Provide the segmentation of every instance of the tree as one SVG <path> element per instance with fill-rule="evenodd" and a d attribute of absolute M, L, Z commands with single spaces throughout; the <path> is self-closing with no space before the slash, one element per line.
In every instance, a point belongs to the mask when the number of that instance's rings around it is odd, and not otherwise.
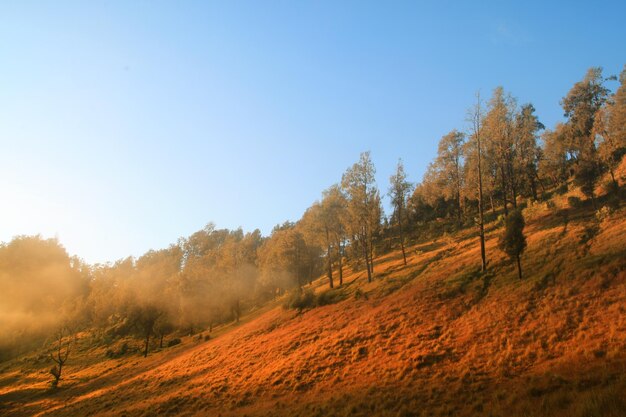
<path fill-rule="evenodd" d="M 281 294 L 286 290 L 294 288 L 301 288 L 304 283 L 304 277 L 303 272 L 305 269 L 304 264 L 306 248 L 306 244 L 301 233 L 295 228 L 295 224 L 290 222 L 285 222 L 284 224 L 276 226 L 273 230 L 271 235 L 263 244 L 259 250 L 260 281 L 265 287 L 270 288 L 274 295 Z"/>
<path fill-rule="evenodd" d="M 89 277 L 90 271 L 85 269 L 84 265 L 68 255 L 64 247 L 55 239 L 44 239 L 40 236 L 17 236 L 7 243 L 0 243 L 0 299 L 0 360 L 7 359 L 36 344 L 40 344 L 48 336 L 50 329 L 60 326 L 64 320 L 73 321 L 77 306 L 81 306 L 88 295 L 90 284 Z"/>
<path fill-rule="evenodd" d="M 324 248 L 326 252 L 326 271 L 329 282 L 329 287 L 334 288 L 332 264 L 332 247 L 334 243 L 330 230 L 331 227 L 329 223 L 331 219 L 325 211 L 325 209 L 320 202 L 315 202 L 311 207 L 306 210 L 300 222 L 304 231 L 304 235 L 305 241 L 317 244 Z"/>
<path fill-rule="evenodd" d="M 619 77 L 620 85 L 616 92 L 612 98 L 612 103 L 608 127 L 613 143 L 613 149 L 623 152 L 626 147 L 626 64 Z"/>
<path fill-rule="evenodd" d="M 470 124 L 469 145 L 469 149 L 475 157 L 476 164 L 476 168 L 478 211 L 478 222 L 480 243 L 481 255 L 481 271 L 485 273 L 487 264 L 486 259 L 485 243 L 484 222 L 483 195 L 483 185 L 482 156 L 483 152 L 482 143 L 483 114 L 482 105 L 479 92 L 476 95 L 476 104 L 468 111 L 468 117 Z"/>
<path fill-rule="evenodd" d="M 565 127 L 562 123 L 558 123 L 553 131 L 549 129 L 543 132 L 542 137 L 543 146 L 538 166 L 538 174 L 541 178 L 549 180 L 554 186 L 565 185 L 568 177 L 568 170 L 567 149 L 563 138 Z"/>
<path fill-rule="evenodd" d="M 61 326 L 56 333 L 56 350 L 50 354 L 51 359 L 57 364 L 50 369 L 50 374 L 52 374 L 54 378 L 51 384 L 52 388 L 57 388 L 59 382 L 62 376 L 63 367 L 67 361 L 72 347 L 75 342 L 75 337 L 68 327 L 64 326 Z"/>
<path fill-rule="evenodd" d="M 334 288 L 333 271 L 333 258 L 336 258 L 339 265 L 339 285 L 343 284 L 342 257 L 342 246 L 345 239 L 345 230 L 344 223 L 346 215 L 346 200 L 338 186 L 334 185 L 322 193 L 322 201 L 314 203 L 311 207 L 307 209 L 299 223 L 300 228 L 303 232 L 304 238 L 313 253 L 317 247 L 321 248 L 325 251 L 326 265 L 326 272 L 329 282 L 329 287 Z"/>
<path fill-rule="evenodd" d="M 620 76 L 620 85 L 615 94 L 609 99 L 604 104 L 596 113 L 593 128 L 593 136 L 598 143 L 598 154 L 603 163 L 609 171 L 614 187 L 619 186 L 615 177 L 615 170 L 621 161 L 623 156 L 626 152 L 626 65 Z"/>
<path fill-rule="evenodd" d="M 345 172 L 342 178 L 342 187 L 348 196 L 348 228 L 354 240 L 350 243 L 359 247 L 366 265 L 368 282 L 371 282 L 373 273 L 373 236 L 380 223 L 380 198 L 375 183 L 375 169 L 368 152 L 362 152 L 359 161 Z"/>
<path fill-rule="evenodd" d="M 494 179 L 499 179 L 505 216 L 508 212 L 507 204 L 509 200 L 507 194 L 511 192 L 511 202 L 516 208 L 517 186 L 517 177 L 514 164 L 516 151 L 515 147 L 513 123 L 515 116 L 516 103 L 510 94 L 506 94 L 502 87 L 497 87 L 494 91 L 489 103 L 488 111 L 484 118 L 482 131 L 483 141 L 487 156 L 486 160 L 495 166 Z"/>
<path fill-rule="evenodd" d="M 150 304 L 143 304 L 139 301 L 135 301 L 138 303 L 131 307 L 131 311 L 129 315 L 129 321 L 134 324 L 135 328 L 144 339 L 143 357 L 147 357 L 150 339 L 155 333 L 155 327 L 159 319 L 164 313 L 154 305 Z"/>
<path fill-rule="evenodd" d="M 591 134 L 597 112 L 603 105 L 607 99 L 609 91 L 604 85 L 604 80 L 601 67 L 593 67 L 588 70 L 584 78 L 573 86 L 561 102 L 562 107 L 564 111 L 564 116 L 568 119 L 566 124 L 567 130 L 565 138 L 568 148 L 571 157 L 576 160 L 586 157 L 592 156 L 584 154 L 595 148 L 594 143 L 594 139 Z"/>
<path fill-rule="evenodd" d="M 173 332 L 175 328 L 171 321 L 165 316 L 163 315 L 158 318 L 153 327 L 157 337 L 159 338 L 159 348 L 163 348 L 163 340 L 165 336 Z"/>
<path fill-rule="evenodd" d="M 464 134 L 456 130 L 454 130 L 441 138 L 439 142 L 437 156 L 433 164 L 433 168 L 436 173 L 437 183 L 438 188 L 445 198 L 449 199 L 454 201 L 458 224 L 461 224 L 462 209 L 461 198 L 461 191 L 463 184 L 463 156 Z"/>
<path fill-rule="evenodd" d="M 216 250 L 215 261 L 215 272 L 217 279 L 219 279 L 223 288 L 223 293 L 229 306 L 231 315 L 238 324 L 241 314 L 241 304 L 250 294 L 257 277 L 256 260 L 256 252 L 262 241 L 259 229 L 244 235 L 242 228 L 229 232 L 221 246 Z"/>
<path fill-rule="evenodd" d="M 538 175 L 538 165 L 541 155 L 541 150 L 537 143 L 537 137 L 538 131 L 544 129 L 544 125 L 538 121 L 537 117 L 534 113 L 536 108 L 531 104 L 527 104 L 522 107 L 520 112 L 516 115 L 514 133 L 516 162 L 515 160 L 516 171 L 520 173 L 520 177 L 525 180 L 520 185 L 524 188 L 530 188 L 530 194 L 537 201 L 537 181 L 543 187 Z"/>
<path fill-rule="evenodd" d="M 574 162 L 575 167 L 574 171 L 576 183 L 580 185 L 582 190 L 592 201 L 595 206 L 594 195 L 595 184 L 601 173 L 595 142 L 595 137 L 592 133 L 598 111 L 605 103 L 608 97 L 609 91 L 605 86 L 601 67 L 596 67 L 588 70 L 583 80 L 576 83 L 561 102 L 564 111 L 564 115 L 568 118 L 564 137 L 569 155 Z"/>
<path fill-rule="evenodd" d="M 512 260 L 516 260 L 519 279 L 522 280 L 522 271 L 520 258 L 527 245 L 526 239 L 523 233 L 523 230 L 525 226 L 525 221 L 520 209 L 515 209 L 505 219 L 505 230 L 499 241 L 499 246 Z"/>
<path fill-rule="evenodd" d="M 396 173 L 390 177 L 390 186 L 388 194 L 390 196 L 393 209 L 392 219 L 397 226 L 398 230 L 404 265 L 407 265 L 405 246 L 405 225 L 407 200 L 412 188 L 412 184 L 406 180 L 406 176 L 401 158 L 397 163 Z"/>
<path fill-rule="evenodd" d="M 576 174 L 574 178 L 574 183 L 579 186 L 582 193 L 591 200 L 594 207 L 596 206 L 594 195 L 595 195 L 594 191 L 597 181 L 601 173 L 601 169 L 598 161 L 593 158 L 584 158 L 579 160 L 576 169 Z"/>
<path fill-rule="evenodd" d="M 325 215 L 325 219 L 327 219 L 332 240 L 335 241 L 333 245 L 335 249 L 339 276 L 339 286 L 343 286 L 343 259 L 345 250 L 345 246 L 347 238 L 347 229 L 346 224 L 348 220 L 348 214 L 347 209 L 348 203 L 346 198 L 339 185 L 335 184 L 323 192 L 323 196 L 321 204 Z"/>

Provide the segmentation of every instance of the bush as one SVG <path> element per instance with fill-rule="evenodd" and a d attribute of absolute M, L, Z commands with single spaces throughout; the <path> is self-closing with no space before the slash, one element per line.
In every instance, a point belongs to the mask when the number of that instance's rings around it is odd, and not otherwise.
<path fill-rule="evenodd" d="M 591 240 L 599 233 L 600 229 L 600 227 L 598 223 L 595 222 L 593 223 L 585 226 L 584 229 L 583 233 L 580 238 L 580 242 L 581 244 L 585 244 Z"/>
<path fill-rule="evenodd" d="M 566 193 L 567 193 L 568 189 L 568 185 L 566 183 L 561 185 L 555 190 L 555 193 L 558 195 L 562 195 Z"/>
<path fill-rule="evenodd" d="M 337 303 L 345 298 L 345 294 L 339 290 L 335 289 L 330 289 L 317 294 L 316 304 L 319 306 L 323 306 Z"/>
<path fill-rule="evenodd" d="M 292 292 L 283 307 L 291 309 L 297 309 L 299 312 L 306 308 L 313 308 L 316 304 L 316 299 L 315 295 L 312 290 L 308 289 L 304 291 L 296 291 Z"/>
<path fill-rule="evenodd" d="M 124 342 L 118 351 L 116 351 L 112 349 L 108 349 L 106 352 L 106 357 L 111 358 L 118 358 L 126 354 L 131 350 L 127 342 Z"/>
<path fill-rule="evenodd" d="M 333 302 L 333 298 L 334 298 L 330 291 L 324 291 L 317 296 L 316 303 L 318 306 L 322 306 L 332 304 Z"/>
<path fill-rule="evenodd" d="M 579 208 L 582 206 L 582 202 L 580 198 L 579 197 L 571 196 L 567 198 L 568 204 L 571 208 Z"/>
<path fill-rule="evenodd" d="M 167 347 L 171 347 L 177 345 L 181 343 L 181 339 L 179 338 L 174 338 L 167 343 Z"/>
<path fill-rule="evenodd" d="M 601 222 L 610 217 L 613 211 L 610 207 L 604 205 L 601 209 L 597 210 L 595 215 L 598 222 Z"/>
<path fill-rule="evenodd" d="M 366 301 L 368 298 L 367 294 L 362 291 L 361 289 L 357 289 L 354 294 L 354 298 L 357 300 L 361 298 L 364 298 Z"/>

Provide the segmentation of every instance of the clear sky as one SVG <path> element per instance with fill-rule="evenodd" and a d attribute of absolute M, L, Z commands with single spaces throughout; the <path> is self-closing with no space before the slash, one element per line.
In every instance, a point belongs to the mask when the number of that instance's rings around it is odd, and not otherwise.
<path fill-rule="evenodd" d="M 164 247 L 214 221 L 218 227 L 270 230 L 276 223 L 298 219 L 306 208 L 358 158 L 360 151 L 371 150 L 383 195 L 398 158 L 402 158 L 412 181 L 419 181 L 429 161 L 433 158 L 439 138 L 453 128 L 465 129 L 465 114 L 478 89 L 487 97 L 495 86 L 502 85 L 523 103 L 532 101 L 542 122 L 550 127 L 563 118 L 558 102 L 590 66 L 604 66 L 606 74 L 618 74 L 626 62 L 626 2 L 524 1 L 465 2 L 265 1 L 0 1 L 0 242 L 19 234 L 57 235 L 68 251 L 90 262 L 104 262 Z"/>

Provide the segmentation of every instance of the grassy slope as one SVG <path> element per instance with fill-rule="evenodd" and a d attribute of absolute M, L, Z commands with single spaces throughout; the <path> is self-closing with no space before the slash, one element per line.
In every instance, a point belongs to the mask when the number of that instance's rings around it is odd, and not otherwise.
<path fill-rule="evenodd" d="M 49 364 L 34 355 L 5 365 L 0 376 L 0 414 L 17 415 L 151 415 L 167 413 L 189 415 L 430 415 L 561 416 L 626 415 L 626 394 L 626 207 L 602 222 L 594 237 L 585 242 L 580 240 L 594 215 L 592 208 L 566 209 L 562 197 L 556 209 L 538 208 L 527 220 L 528 249 L 522 260 L 527 278 L 519 282 L 514 267 L 496 248 L 498 230 L 491 224 L 487 242 L 490 274 L 482 277 L 477 271 L 479 251 L 476 235 L 471 231 L 409 248 L 409 265 L 405 268 L 397 251 L 376 259 L 376 279 L 369 285 L 362 271 L 348 274 L 340 302 L 297 314 L 274 305 L 247 318 L 242 325 L 222 329 L 219 336 L 207 342 L 185 339 L 182 345 L 151 354 L 147 359 L 135 355 L 105 360 L 103 348 L 88 348 L 87 335 L 82 338 L 83 351 L 71 358 L 62 387 L 56 392 L 47 391 Z M 324 290 L 326 281 L 321 279 L 313 284 L 317 291 Z"/>

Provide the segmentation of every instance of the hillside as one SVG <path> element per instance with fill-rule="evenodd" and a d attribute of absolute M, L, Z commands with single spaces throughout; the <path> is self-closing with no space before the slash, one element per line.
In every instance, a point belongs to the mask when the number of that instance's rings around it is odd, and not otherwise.
<path fill-rule="evenodd" d="M 348 274 L 343 287 L 326 295 L 336 303 L 298 312 L 281 308 L 282 299 L 243 319 L 242 324 L 218 328 L 209 340 L 187 337 L 180 345 L 152 353 L 145 359 L 136 354 L 107 359 L 104 347 L 90 348 L 88 333 L 81 334 L 59 391 L 49 392 L 49 365 L 42 351 L 4 364 L 0 380 L 0 414 L 13 416 L 34 415 L 68 416 L 73 415 L 293 415 L 312 416 L 335 415 L 439 415 L 614 416 L 626 414 L 626 212 L 623 208 L 599 217 L 589 205 L 572 210 L 561 196 L 550 209 L 545 204 L 526 210 L 528 247 L 522 259 L 526 277 L 519 282 L 513 264 L 497 249 L 498 223 L 489 224 L 487 239 L 489 272 L 482 277 L 478 270 L 479 248 L 473 230 L 409 247 L 408 266 L 403 267 L 401 254 L 395 251 L 375 259 L 375 280 L 368 284 L 363 270 Z M 317 292 L 327 291 L 325 278 L 312 283 Z"/>

